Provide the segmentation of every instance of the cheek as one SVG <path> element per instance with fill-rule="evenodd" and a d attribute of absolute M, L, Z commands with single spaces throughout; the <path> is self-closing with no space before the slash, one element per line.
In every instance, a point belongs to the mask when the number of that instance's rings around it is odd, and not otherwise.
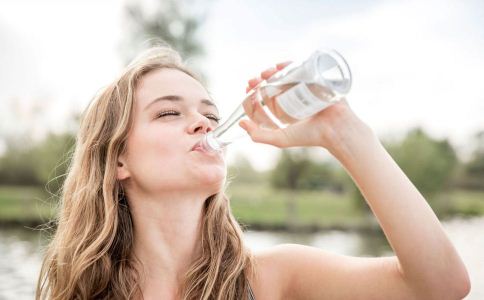
<path fill-rule="evenodd" d="M 184 147 L 180 138 L 180 134 L 178 134 L 177 135 L 175 131 L 159 132 L 155 135 L 151 137 L 145 137 L 150 141 L 146 143 L 146 147 L 149 148 L 152 153 L 156 157 L 152 157 L 158 161 L 161 159 L 168 162 L 172 158 L 178 154 L 179 156 L 183 151 Z"/>
<path fill-rule="evenodd" d="M 133 133 L 128 139 L 128 156 L 130 164 L 130 168 L 137 169 L 138 173 L 142 172 L 146 174 L 152 174 L 164 169 L 168 169 L 179 160 L 178 158 L 183 155 L 183 146 L 181 145 L 180 136 L 175 130 L 157 130 L 156 132 L 148 130 L 140 130 Z"/>
<path fill-rule="evenodd" d="M 211 159 L 204 157 L 200 154 L 191 153 L 189 150 L 191 142 L 195 139 L 186 136 L 178 129 L 174 128 L 158 129 L 154 132 L 147 129 L 134 132 L 128 139 L 128 164 L 132 179 L 138 184 L 143 187 L 151 190 L 155 189 L 178 188 L 187 184 L 191 186 L 199 184 L 209 186 L 217 186 L 224 182 L 227 173 L 225 161 L 225 154 L 216 159 Z"/>

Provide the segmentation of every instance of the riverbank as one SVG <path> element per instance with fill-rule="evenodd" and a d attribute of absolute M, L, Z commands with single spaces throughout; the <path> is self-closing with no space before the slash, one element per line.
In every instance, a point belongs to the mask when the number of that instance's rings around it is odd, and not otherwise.
<path fill-rule="evenodd" d="M 13 226 L 17 225 L 26 226 L 35 226 L 46 223 L 54 216 L 56 204 L 52 197 L 49 194 L 43 187 L 31 186 L 0 186 L 0 224 L 3 226 Z"/>
<path fill-rule="evenodd" d="M 34 298 L 35 285 L 38 277 L 47 235 L 42 235 L 37 231 L 22 229 L 0 229 L 0 271 L 0 299 L 12 299 L 21 300 Z M 393 255 L 386 239 L 381 235 L 335 231 L 328 231 L 304 234 L 293 234 L 284 232 L 258 231 L 250 230 L 244 234 L 244 241 L 249 248 L 258 251 L 280 244 L 289 243 L 295 243 L 319 248 L 336 254 L 365 257 L 379 257 Z M 472 284 L 471 293 L 464 299 L 469 300 L 480 300 L 484 299 L 484 252 L 484 235 L 481 234 L 484 227 L 484 217 L 463 219 L 458 218 L 442 222 L 445 230 L 458 251 L 467 267 Z"/>
<path fill-rule="evenodd" d="M 227 191 L 232 211 L 237 220 L 246 228 L 252 230 L 288 231 L 293 232 L 315 232 L 323 230 L 332 230 L 370 232 L 380 231 L 380 229 L 374 217 L 368 214 L 346 193 L 338 193 L 327 191 L 301 191 L 294 194 L 283 190 L 276 190 L 267 185 L 259 184 L 232 184 Z M 41 187 L 5 186 L 0 186 L 0 226 L 5 227 L 17 227 L 21 226 L 33 228 L 46 224 L 54 217 L 57 205 L 55 198 Z M 465 217 L 471 216 L 484 215 L 484 192 L 479 192 L 463 190 L 456 190 L 445 195 L 439 201 L 444 202 L 445 211 L 437 212 L 441 220 L 456 216 Z M 287 208 L 289 201 L 289 197 L 295 198 L 292 217 L 288 218 Z"/>

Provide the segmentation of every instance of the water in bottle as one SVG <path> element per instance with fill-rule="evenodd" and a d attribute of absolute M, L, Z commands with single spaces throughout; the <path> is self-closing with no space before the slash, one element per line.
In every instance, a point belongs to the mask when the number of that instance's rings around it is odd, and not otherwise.
<path fill-rule="evenodd" d="M 289 65 L 258 85 L 248 93 L 246 97 L 228 119 L 214 130 L 206 134 L 200 142 L 201 147 L 207 151 L 219 151 L 239 137 L 240 133 L 238 122 L 242 117 L 248 117 L 256 122 L 269 119 L 280 126 L 285 126 L 309 117 L 331 105 L 347 94 L 351 86 L 351 74 L 348 65 L 342 56 L 334 50 L 317 50 L 309 58 L 301 63 L 295 62 Z M 254 105 L 256 100 L 260 105 Z M 260 106 L 264 109 L 256 109 Z"/>

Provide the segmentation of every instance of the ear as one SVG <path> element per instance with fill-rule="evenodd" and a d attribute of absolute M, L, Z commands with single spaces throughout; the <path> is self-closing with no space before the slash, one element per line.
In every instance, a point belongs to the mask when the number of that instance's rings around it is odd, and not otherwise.
<path fill-rule="evenodd" d="M 128 169 L 127 162 L 123 154 L 118 157 L 117 166 L 117 179 L 121 181 L 122 180 L 130 178 L 130 173 Z"/>

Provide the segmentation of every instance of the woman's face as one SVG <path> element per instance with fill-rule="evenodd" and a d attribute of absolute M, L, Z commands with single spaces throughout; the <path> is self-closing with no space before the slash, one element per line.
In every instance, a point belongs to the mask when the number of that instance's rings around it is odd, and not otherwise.
<path fill-rule="evenodd" d="M 122 164 L 118 169 L 118 179 L 129 179 L 129 186 L 133 186 L 145 193 L 170 192 L 194 190 L 208 191 L 212 194 L 219 192 L 223 186 L 226 174 L 226 167 L 223 155 L 191 150 L 193 146 L 201 139 L 203 135 L 216 127 L 219 116 L 216 106 L 212 104 L 205 88 L 195 79 L 183 72 L 175 69 L 159 69 L 146 74 L 140 81 L 135 92 L 133 116 L 133 126 L 128 135 L 127 144 L 127 150 L 119 159 Z"/>

